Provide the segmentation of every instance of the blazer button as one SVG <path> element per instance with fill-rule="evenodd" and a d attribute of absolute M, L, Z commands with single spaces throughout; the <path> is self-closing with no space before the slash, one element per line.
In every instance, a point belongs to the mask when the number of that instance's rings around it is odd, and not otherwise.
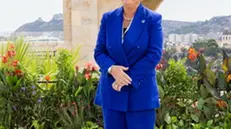
<path fill-rule="evenodd" d="M 137 46 L 137 48 L 140 48 L 140 46 Z"/>

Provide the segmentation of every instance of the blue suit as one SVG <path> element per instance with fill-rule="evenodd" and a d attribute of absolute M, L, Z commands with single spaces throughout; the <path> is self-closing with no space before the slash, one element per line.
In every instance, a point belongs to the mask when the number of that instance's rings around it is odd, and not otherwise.
<path fill-rule="evenodd" d="M 156 79 L 156 73 L 155 68 L 161 58 L 162 52 L 163 40 L 163 36 L 161 22 L 162 20 L 161 15 L 152 11 L 140 4 L 135 14 L 130 28 L 127 32 L 122 42 L 123 9 L 123 7 L 120 7 L 112 11 L 104 13 L 101 22 L 100 29 L 98 35 L 97 42 L 94 51 L 94 56 L 95 60 L 99 66 L 101 74 L 97 91 L 95 99 L 95 104 L 102 106 L 104 113 L 105 118 L 109 114 L 113 113 L 108 111 L 114 111 L 127 113 L 128 112 L 135 112 L 152 110 L 160 106 L 157 84 Z M 112 88 L 112 84 L 115 80 L 108 72 L 108 68 L 113 65 L 121 65 L 125 67 L 129 67 L 129 70 L 125 72 L 133 79 L 131 85 L 123 87 L 120 92 L 116 91 Z M 107 129 L 112 129 L 112 127 Z"/>

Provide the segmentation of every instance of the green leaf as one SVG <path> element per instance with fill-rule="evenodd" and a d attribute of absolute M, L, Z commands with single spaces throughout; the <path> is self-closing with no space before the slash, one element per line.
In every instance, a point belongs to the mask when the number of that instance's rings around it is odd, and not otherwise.
<path fill-rule="evenodd" d="M 194 123 L 190 124 L 195 128 L 192 129 L 201 129 L 201 124 L 195 124 Z"/>
<path fill-rule="evenodd" d="M 211 85 L 214 86 L 215 85 L 216 77 L 215 73 L 211 70 L 209 69 L 205 69 L 205 74 L 204 72 L 205 76 L 204 77 L 208 80 Z"/>
<path fill-rule="evenodd" d="M 210 105 L 214 105 L 218 102 L 217 101 L 214 97 L 208 97 L 210 98 L 206 98 L 204 101 L 205 103 Z"/>
<path fill-rule="evenodd" d="M 219 71 L 218 74 L 218 87 L 221 89 L 225 89 L 227 84 L 226 82 L 225 75 L 223 72 Z"/>
<path fill-rule="evenodd" d="M 205 69 L 206 69 L 206 62 L 204 58 L 204 56 L 199 56 L 199 70 L 200 74 L 203 74 Z"/>
<path fill-rule="evenodd" d="M 203 111 L 207 119 L 211 119 L 212 117 L 212 113 L 214 112 L 211 108 L 211 107 L 204 106 L 203 108 L 204 110 Z"/>
<path fill-rule="evenodd" d="M 177 119 L 174 115 L 171 119 L 172 123 L 176 123 L 177 121 Z"/>
<path fill-rule="evenodd" d="M 213 122 L 213 120 L 209 120 L 207 123 L 207 126 L 210 126 L 208 127 L 212 126 Z"/>
<path fill-rule="evenodd" d="M 181 107 L 185 107 L 185 104 L 181 101 L 177 102 L 177 106 L 178 105 Z"/>
<path fill-rule="evenodd" d="M 181 121 L 180 119 L 179 126 L 184 126 L 184 123 L 182 119 Z"/>
<path fill-rule="evenodd" d="M 200 93 L 203 98 L 207 98 L 208 94 L 209 94 L 206 88 L 202 85 L 200 87 Z"/>
<path fill-rule="evenodd" d="M 0 90 L 3 94 L 3 92 L 8 92 L 9 91 L 9 87 L 8 87 L 1 82 L 0 83 Z"/>
<path fill-rule="evenodd" d="M 0 71 L 1 80 L 5 86 L 6 84 L 7 86 L 7 82 L 6 77 L 3 73 L 3 70 Z"/>
<path fill-rule="evenodd" d="M 78 87 L 77 91 L 75 92 L 75 96 L 76 98 L 81 91 L 82 91 L 83 87 L 79 86 L 81 87 Z"/>
<path fill-rule="evenodd" d="M 197 109 L 198 108 L 200 110 L 202 110 L 204 103 L 204 99 L 202 98 L 201 97 L 198 101 Z"/>
<path fill-rule="evenodd" d="M 211 69 L 213 65 L 216 60 L 215 59 L 210 62 L 209 63 L 207 67 L 209 69 Z"/>
<path fill-rule="evenodd" d="M 159 85 L 158 86 L 158 90 L 160 98 L 163 99 L 164 97 L 164 92 L 163 88 Z"/>
<path fill-rule="evenodd" d="M 211 85 L 206 78 L 203 79 L 204 85 L 205 85 L 207 90 L 211 95 L 217 99 L 221 99 L 220 98 L 219 94 L 215 88 L 211 86 Z"/>
<path fill-rule="evenodd" d="M 199 122 L 199 117 L 197 115 L 191 114 L 191 118 L 196 122 Z"/>
<path fill-rule="evenodd" d="M 177 127 L 174 123 L 172 126 L 172 129 L 177 129 L 178 125 Z"/>
<path fill-rule="evenodd" d="M 171 118 L 168 112 L 167 114 L 166 114 L 164 119 L 167 124 L 170 124 L 171 122 Z"/>
<path fill-rule="evenodd" d="M 13 77 L 9 76 L 6 76 L 6 80 L 7 84 L 11 87 L 13 87 Z"/>
<path fill-rule="evenodd" d="M 21 77 L 17 82 L 15 86 L 13 87 L 13 91 L 16 91 L 20 86 L 22 79 Z"/>

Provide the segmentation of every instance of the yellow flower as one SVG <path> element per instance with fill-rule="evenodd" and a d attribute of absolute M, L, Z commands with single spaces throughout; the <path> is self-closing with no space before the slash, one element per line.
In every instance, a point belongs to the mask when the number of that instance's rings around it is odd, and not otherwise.
<path fill-rule="evenodd" d="M 225 72 L 229 71 L 228 70 L 228 66 L 227 68 L 228 64 L 228 59 L 226 57 L 223 61 L 222 68 L 224 71 Z"/>
<path fill-rule="evenodd" d="M 229 74 L 226 81 L 229 82 L 231 81 L 231 74 Z"/>

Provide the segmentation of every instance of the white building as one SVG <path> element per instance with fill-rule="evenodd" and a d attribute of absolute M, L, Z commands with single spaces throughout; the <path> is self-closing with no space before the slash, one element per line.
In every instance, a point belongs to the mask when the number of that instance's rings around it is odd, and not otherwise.
<path fill-rule="evenodd" d="M 184 41 L 184 35 L 177 34 L 176 37 L 176 42 L 179 43 L 185 42 Z"/>
<path fill-rule="evenodd" d="M 230 32 L 226 30 L 227 31 L 224 31 L 222 36 L 221 37 L 219 42 L 218 40 L 218 43 L 220 47 L 231 48 L 231 32 Z"/>
<path fill-rule="evenodd" d="M 176 35 L 174 34 L 169 34 L 168 39 L 168 41 L 175 43 L 176 41 Z"/>
<path fill-rule="evenodd" d="M 169 34 L 168 39 L 169 42 L 176 43 L 182 43 L 187 44 L 192 43 L 199 39 L 198 35 L 196 34 Z"/>

